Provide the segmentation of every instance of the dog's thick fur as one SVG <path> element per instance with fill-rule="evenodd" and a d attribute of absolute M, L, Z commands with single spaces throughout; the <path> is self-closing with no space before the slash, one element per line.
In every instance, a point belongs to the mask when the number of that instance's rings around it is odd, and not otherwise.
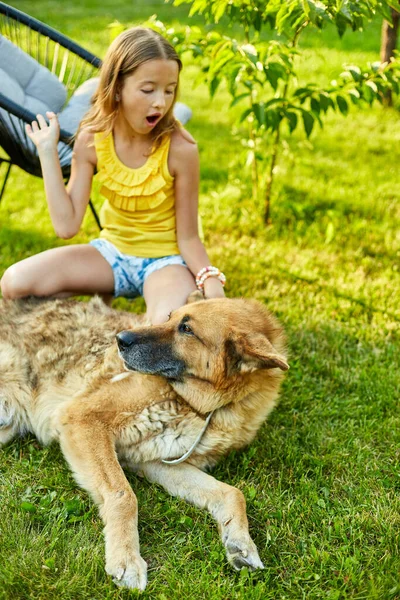
<path fill-rule="evenodd" d="M 287 367 L 283 332 L 277 321 L 257 302 L 239 299 L 218 299 L 191 303 L 173 312 L 168 322 L 158 326 L 145 326 L 137 315 L 112 310 L 97 297 L 87 304 L 64 300 L 47 301 L 33 300 L 0 302 L 0 446 L 14 437 L 31 431 L 45 445 L 57 439 L 79 484 L 90 493 L 99 506 L 105 524 L 106 570 L 120 586 L 143 589 L 146 584 L 146 564 L 140 555 L 137 525 L 137 500 L 119 464 L 120 459 L 171 493 L 209 510 L 217 522 L 229 561 L 238 569 L 244 566 L 253 569 L 264 567 L 249 534 L 244 497 L 239 490 L 216 480 L 204 471 L 230 450 L 241 448 L 250 442 L 275 404 L 283 374 Z M 191 456 L 182 464 L 166 465 L 161 460 L 178 458 L 189 449 L 203 428 L 207 412 L 215 410 L 207 430 Z"/>

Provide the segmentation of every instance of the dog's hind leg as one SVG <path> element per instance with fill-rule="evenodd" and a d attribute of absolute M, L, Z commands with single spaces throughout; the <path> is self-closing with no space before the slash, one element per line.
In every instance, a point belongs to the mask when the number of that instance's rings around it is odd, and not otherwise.
<path fill-rule="evenodd" d="M 113 578 L 117 585 L 135 589 L 144 590 L 147 582 L 147 565 L 140 555 L 140 551 L 137 524 L 137 500 L 119 464 L 114 446 L 114 439 L 109 427 L 88 407 L 86 412 L 83 406 L 75 402 L 71 404 L 61 420 L 60 435 L 60 444 L 66 458 L 72 469 L 79 484 L 90 493 L 99 506 L 101 515 L 105 524 L 106 570 Z"/>
<path fill-rule="evenodd" d="M 208 510 L 217 522 L 228 560 L 235 569 L 239 570 L 244 567 L 254 570 L 265 568 L 259 557 L 257 549 L 249 534 L 245 500 L 241 491 L 236 488 L 221 482 L 192 465 L 185 463 L 170 466 L 156 462 L 149 462 L 138 465 L 138 471 L 143 473 L 150 481 L 158 483 L 172 495 L 180 497 L 197 506 Z"/>
<path fill-rule="evenodd" d="M 14 426 L 14 412 L 2 396 L 1 390 L 0 393 L 0 447 L 6 444 L 13 439 L 15 435 Z"/>
<path fill-rule="evenodd" d="M 32 394 L 29 377 L 26 375 L 30 372 L 28 362 L 18 348 L 4 341 L 0 341 L 0 447 L 8 443 L 17 435 L 26 433 L 29 429 L 28 425 L 29 421 L 27 416 Z"/>

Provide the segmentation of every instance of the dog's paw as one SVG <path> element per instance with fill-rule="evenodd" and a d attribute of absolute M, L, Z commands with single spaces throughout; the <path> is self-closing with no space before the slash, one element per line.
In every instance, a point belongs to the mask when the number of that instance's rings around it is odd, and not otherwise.
<path fill-rule="evenodd" d="M 225 545 L 227 558 L 234 569 L 239 570 L 245 567 L 252 571 L 259 569 L 264 569 L 264 565 L 260 559 L 257 548 L 249 535 L 244 536 L 240 536 L 227 539 L 224 543 Z"/>
<path fill-rule="evenodd" d="M 200 301 L 205 299 L 203 294 L 201 291 L 197 290 L 192 292 L 191 293 L 187 298 L 186 303 L 187 304 L 189 304 Z"/>
<path fill-rule="evenodd" d="M 116 565 L 116 562 L 112 561 L 106 565 L 106 572 L 112 576 L 114 583 L 120 587 L 125 587 L 131 589 L 136 589 L 140 591 L 144 590 L 147 584 L 147 563 L 139 556 L 129 559 Z"/>

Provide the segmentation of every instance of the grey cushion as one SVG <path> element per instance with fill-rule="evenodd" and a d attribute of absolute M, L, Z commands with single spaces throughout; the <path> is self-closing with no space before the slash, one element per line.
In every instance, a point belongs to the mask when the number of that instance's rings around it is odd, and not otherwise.
<path fill-rule="evenodd" d="M 20 106 L 34 114 L 45 114 L 49 109 L 57 113 L 65 103 L 67 96 L 66 89 L 56 76 L 26 53 L 9 41 L 4 36 L 0 35 L 0 87 L 1 93 Z M 36 149 L 33 143 L 25 137 L 24 128 L 19 119 L 10 114 L 5 110 L 0 108 L 1 117 L 19 143 L 26 145 L 32 152 L 36 153 Z"/>
<path fill-rule="evenodd" d="M 90 106 L 91 99 L 97 87 L 99 79 L 97 78 L 93 78 L 88 80 L 78 87 L 65 107 L 58 116 L 59 123 L 61 128 L 75 135 L 80 122 Z M 61 166 L 71 163 L 72 148 L 70 149 L 62 155 Z M 61 142 L 59 145 L 59 154 L 61 149 Z"/>
<path fill-rule="evenodd" d="M 186 105 L 182 103 L 178 102 L 177 101 L 174 107 L 174 116 L 184 125 L 189 121 L 192 116 L 192 110 Z"/>
<path fill-rule="evenodd" d="M 64 86 L 55 75 L 4 37 L 0 35 L 0 70 L 1 92 L 27 110 L 37 113 L 37 108 L 49 110 L 59 112 L 66 101 L 67 93 Z"/>
<path fill-rule="evenodd" d="M 90 107 L 90 101 L 97 87 L 99 79 L 97 78 L 93 78 L 84 82 L 74 93 L 68 103 L 58 116 L 59 118 L 60 127 L 65 130 L 74 133 L 77 131 L 79 124 L 83 117 Z"/>

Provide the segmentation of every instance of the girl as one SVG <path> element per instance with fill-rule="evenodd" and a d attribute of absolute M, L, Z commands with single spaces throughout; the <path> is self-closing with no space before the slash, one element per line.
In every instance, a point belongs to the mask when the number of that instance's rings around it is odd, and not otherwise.
<path fill-rule="evenodd" d="M 144 295 L 148 318 L 152 324 L 164 322 L 171 311 L 185 303 L 188 295 L 198 287 L 207 298 L 223 296 L 224 275 L 212 266 L 198 234 L 198 203 L 199 163 L 197 147 L 193 139 L 173 117 L 173 108 L 177 95 L 181 61 L 170 43 L 152 29 L 132 28 L 119 35 L 110 46 L 101 69 L 99 84 L 90 109 L 82 122 L 75 141 L 69 181 L 65 189 L 57 152 L 59 125 L 55 113 L 47 113 L 49 125 L 41 115 L 26 128 L 39 153 L 50 216 L 56 233 L 61 239 L 69 239 L 78 233 L 89 200 L 92 180 L 95 170 L 102 185 L 101 192 L 106 198 L 101 211 L 102 231 L 99 238 L 86 245 L 73 245 L 52 249 L 26 259 L 10 267 L 2 276 L 1 289 L 4 298 L 19 298 L 31 295 L 58 297 L 95 293 L 129 297 Z"/>

